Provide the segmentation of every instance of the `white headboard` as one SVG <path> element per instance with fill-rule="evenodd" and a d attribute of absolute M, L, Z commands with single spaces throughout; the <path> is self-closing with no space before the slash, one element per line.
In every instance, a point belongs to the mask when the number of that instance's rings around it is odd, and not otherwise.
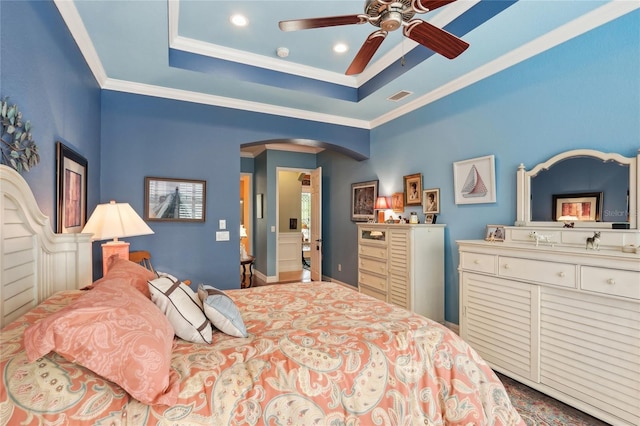
<path fill-rule="evenodd" d="M 27 183 L 14 169 L 0 164 L 0 328 L 12 321 L 57 291 L 80 288 L 91 283 L 92 275 L 90 234 L 53 234 L 48 217 L 41 212 Z"/>

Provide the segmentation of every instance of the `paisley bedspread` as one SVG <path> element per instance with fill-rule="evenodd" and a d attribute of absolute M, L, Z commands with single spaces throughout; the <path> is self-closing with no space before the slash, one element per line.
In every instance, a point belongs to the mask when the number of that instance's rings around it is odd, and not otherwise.
<path fill-rule="evenodd" d="M 82 293 L 77 291 L 59 293 L 3 329 L 0 340 L 2 381 L 0 392 L 0 424 L 141 425 L 149 424 L 214 425 L 525 425 L 511 404 L 501 383 L 484 361 L 460 338 L 439 324 L 336 284 L 315 282 L 269 286 L 227 291 L 241 311 L 249 336 L 243 339 L 216 332 L 212 345 L 191 343 L 175 338 L 171 365 L 181 377 L 179 401 L 175 406 L 147 406 L 132 398 L 118 386 L 52 352 L 32 364 L 27 361 L 22 342 L 23 331 L 31 323 L 61 308 Z"/>

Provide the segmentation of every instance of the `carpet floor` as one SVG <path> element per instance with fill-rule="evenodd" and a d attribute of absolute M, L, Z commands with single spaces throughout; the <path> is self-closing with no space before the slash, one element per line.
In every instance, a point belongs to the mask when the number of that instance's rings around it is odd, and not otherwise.
<path fill-rule="evenodd" d="M 608 426 L 609 424 L 599 420 L 585 413 L 560 402 L 512 379 L 503 375 L 496 373 L 504 385 L 513 405 L 519 413 L 524 421 L 529 426 Z"/>

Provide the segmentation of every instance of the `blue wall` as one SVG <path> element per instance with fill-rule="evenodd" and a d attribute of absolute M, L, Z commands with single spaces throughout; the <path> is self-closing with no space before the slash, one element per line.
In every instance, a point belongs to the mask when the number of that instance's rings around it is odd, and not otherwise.
<path fill-rule="evenodd" d="M 486 224 L 514 224 L 516 213 L 516 172 L 520 162 L 529 168 L 565 150 L 587 148 L 635 156 L 640 146 L 640 41 L 638 34 L 640 11 L 636 11 L 580 37 L 550 50 L 430 105 L 373 130 L 371 138 L 371 163 L 385 195 L 402 190 L 402 175 L 422 172 L 425 188 L 441 188 L 441 212 L 437 223 L 446 223 L 446 320 L 458 323 L 458 255 L 455 240 L 483 238 Z M 458 205 L 454 203 L 452 162 L 491 154 L 496 156 L 497 202 L 492 204 Z"/>
<path fill-rule="evenodd" d="M 317 140 L 346 147 L 363 155 L 368 154 L 368 131 L 364 130 L 177 101 L 109 91 L 104 91 L 102 97 L 102 118 L 101 151 L 103 168 L 101 177 L 102 203 L 114 199 L 120 202 L 129 202 L 138 213 L 143 213 L 143 185 L 145 176 L 207 180 L 206 222 L 200 223 L 151 222 L 154 235 L 129 238 L 132 250 L 153 247 L 154 267 L 196 283 L 205 282 L 223 288 L 237 288 L 239 284 L 239 208 L 240 144 L 266 140 L 296 138 Z M 256 178 L 255 184 L 256 192 L 266 193 L 265 218 L 256 222 L 256 249 L 258 269 L 269 274 L 275 272 L 275 235 L 265 230 L 275 223 L 275 197 L 271 195 L 275 188 L 275 166 L 313 168 L 315 162 L 300 154 L 267 152 L 266 154 L 266 163 L 256 160 L 254 173 L 266 175 L 266 180 Z M 231 241 L 214 241 L 219 219 L 226 219 Z"/>
<path fill-rule="evenodd" d="M 39 149 L 40 163 L 30 171 L 23 174 L 32 189 L 41 210 L 50 218 L 52 229 L 56 230 L 56 155 L 55 142 L 60 141 L 88 159 L 88 215 L 92 212 L 100 196 L 100 89 L 63 21 L 54 3 L 47 1 L 0 1 L 0 97 L 8 97 L 11 104 L 17 104 L 25 120 L 31 121 L 33 137 Z"/>
<path fill-rule="evenodd" d="M 61 140 L 89 159 L 89 210 L 110 199 L 129 202 L 142 214 L 144 176 L 207 179 L 207 220 L 204 224 L 150 223 L 156 234 L 131 238 L 132 249 L 152 249 L 155 266 L 196 282 L 204 281 L 226 288 L 239 286 L 238 256 L 240 145 L 269 139 L 302 138 L 332 143 L 361 153 L 371 159 L 359 162 L 336 152 L 326 151 L 316 156 L 316 165 L 323 167 L 324 274 L 344 282 L 357 284 L 357 242 L 355 225 L 350 220 L 350 183 L 378 179 L 381 193 L 387 195 L 402 190 L 402 175 L 422 172 L 425 188 L 441 188 L 441 211 L 438 222 L 446 224 L 446 320 L 458 323 L 457 240 L 483 238 L 486 224 L 512 224 L 515 219 L 515 172 L 521 161 L 528 168 L 566 149 L 589 148 L 631 156 L 640 148 L 640 45 L 638 34 L 640 11 L 636 11 L 580 37 L 369 132 L 364 130 L 130 94 L 100 91 L 52 2 L 36 1 L 4 2 L 0 2 L 0 87 L 3 95 L 10 95 L 34 126 L 34 135 L 41 149 L 42 163 L 26 176 L 44 213 L 55 218 L 55 140 Z M 496 155 L 497 202 L 492 204 L 454 205 L 452 162 L 490 154 Z M 275 197 L 269 196 L 269 175 L 277 164 L 266 153 L 253 160 L 255 193 L 265 193 L 268 214 Z M 256 222 L 256 251 L 268 252 L 268 216 Z M 230 242 L 214 242 L 219 219 L 226 219 L 232 237 Z M 291 167 L 308 167 L 286 163 Z"/>

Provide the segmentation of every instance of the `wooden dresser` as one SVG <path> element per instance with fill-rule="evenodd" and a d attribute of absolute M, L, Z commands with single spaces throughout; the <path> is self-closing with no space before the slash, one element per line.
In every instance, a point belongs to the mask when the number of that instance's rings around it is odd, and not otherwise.
<path fill-rule="evenodd" d="M 459 241 L 460 334 L 494 369 L 605 421 L 615 425 L 640 425 L 640 255 L 621 251 L 622 238 L 637 240 L 639 234 L 603 230 L 604 250 L 586 250 L 582 242 L 592 232 L 585 230 L 548 230 L 538 231 L 552 234 L 556 243 L 573 239 L 577 244 L 565 246 L 544 244 L 537 246 L 529 238 L 529 230 L 513 227 L 507 229 L 507 242 Z"/>
<path fill-rule="evenodd" d="M 358 291 L 415 312 L 438 322 L 444 323 L 444 225 L 406 224 L 379 224 L 363 223 L 358 225 Z"/>

